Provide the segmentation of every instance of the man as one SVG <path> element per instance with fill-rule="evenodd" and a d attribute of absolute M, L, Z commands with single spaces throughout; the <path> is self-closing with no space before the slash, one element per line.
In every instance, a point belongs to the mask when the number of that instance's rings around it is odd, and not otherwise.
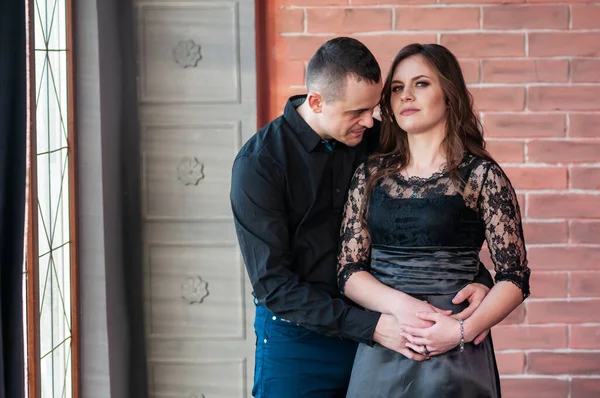
<path fill-rule="evenodd" d="M 291 97 L 282 116 L 269 123 L 252 137 L 240 151 L 234 162 L 231 191 L 231 200 L 238 239 L 252 285 L 256 306 L 255 332 L 257 336 L 254 397 L 344 397 L 358 342 L 372 345 L 376 342 L 415 360 L 427 359 L 404 346 L 405 342 L 399 335 L 399 320 L 390 315 L 366 311 L 350 304 L 340 295 L 336 282 L 336 259 L 341 221 L 348 185 L 355 169 L 377 145 L 378 129 L 371 114 L 379 102 L 382 86 L 380 67 L 371 52 L 357 40 L 341 37 L 327 41 L 312 58 L 307 69 L 308 95 Z M 483 285 L 471 284 L 458 294 L 457 300 L 469 299 L 469 310 L 473 311 L 488 290 Z M 491 276 L 486 272 L 480 279 L 491 287 Z"/>

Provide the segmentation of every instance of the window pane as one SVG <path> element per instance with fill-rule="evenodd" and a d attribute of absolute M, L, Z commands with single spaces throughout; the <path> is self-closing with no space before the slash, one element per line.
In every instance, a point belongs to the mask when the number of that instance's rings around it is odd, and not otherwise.
<path fill-rule="evenodd" d="M 36 119 L 37 163 L 39 279 L 40 327 L 40 360 L 41 392 L 42 398 L 71 397 L 71 287 L 69 209 L 69 157 L 67 121 L 67 62 L 65 10 L 66 2 L 62 0 L 36 0 L 34 8 L 36 84 Z"/>

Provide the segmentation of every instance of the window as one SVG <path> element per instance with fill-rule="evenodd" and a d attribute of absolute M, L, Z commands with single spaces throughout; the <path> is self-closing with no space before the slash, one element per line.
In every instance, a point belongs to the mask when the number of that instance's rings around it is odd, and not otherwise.
<path fill-rule="evenodd" d="M 76 306 L 75 249 L 75 221 L 73 98 L 71 0 L 27 0 L 28 34 L 29 99 L 27 212 L 25 277 L 26 329 L 27 380 L 26 387 L 29 398 L 59 397 L 79 397 L 76 368 L 78 355 Z"/>

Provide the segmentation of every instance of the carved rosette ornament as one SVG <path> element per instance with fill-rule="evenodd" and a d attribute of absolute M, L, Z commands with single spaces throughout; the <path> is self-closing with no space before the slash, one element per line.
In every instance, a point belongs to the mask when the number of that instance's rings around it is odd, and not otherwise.
<path fill-rule="evenodd" d="M 192 67 L 196 67 L 198 63 L 203 57 L 201 51 L 201 46 L 196 44 L 193 40 L 188 40 L 179 42 L 173 51 L 174 58 L 176 62 L 185 68 Z"/>
<path fill-rule="evenodd" d="M 208 287 L 208 283 L 199 276 L 188 276 L 185 280 L 181 287 L 182 298 L 190 304 L 198 304 L 202 303 L 205 298 L 209 295 Z"/>
<path fill-rule="evenodd" d="M 178 180 L 182 182 L 185 186 L 194 185 L 198 185 L 199 183 L 205 176 L 203 172 L 204 165 L 195 157 L 184 157 L 180 162 L 177 167 Z"/>

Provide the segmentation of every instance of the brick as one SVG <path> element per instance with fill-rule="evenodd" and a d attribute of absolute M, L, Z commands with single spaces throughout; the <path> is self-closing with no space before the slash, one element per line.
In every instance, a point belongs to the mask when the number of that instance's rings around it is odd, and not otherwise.
<path fill-rule="evenodd" d="M 525 208 L 526 210 L 525 203 L 526 203 L 525 200 L 526 198 L 524 194 L 521 194 L 517 193 L 517 199 L 519 206 L 520 211 L 523 216 L 524 213 Z"/>
<path fill-rule="evenodd" d="M 565 398 L 568 396 L 569 384 L 568 380 L 562 380 L 546 378 L 533 378 L 529 379 L 525 378 L 517 378 L 513 379 L 509 378 L 502 378 L 501 381 L 502 396 L 505 398 L 530 398 L 534 397 L 555 398 Z"/>
<path fill-rule="evenodd" d="M 436 3 L 436 0 L 352 0 L 351 3 L 353 6 L 356 5 L 401 5 L 422 4 L 431 4 Z"/>
<path fill-rule="evenodd" d="M 448 30 L 475 29 L 479 29 L 479 8 L 471 7 L 463 7 L 449 8 L 445 7 L 425 8 L 418 8 L 400 8 L 396 9 L 396 30 L 432 30 L 439 31 Z"/>
<path fill-rule="evenodd" d="M 589 375 L 600 373 L 600 364 L 597 353 L 560 353 L 532 352 L 527 355 L 528 369 L 528 373 L 535 374 L 558 375 L 568 374 Z"/>
<path fill-rule="evenodd" d="M 537 5 L 533 6 L 495 6 L 483 8 L 483 29 L 567 29 L 569 26 L 569 11 L 568 6 L 558 5 Z"/>
<path fill-rule="evenodd" d="M 574 137 L 591 137 L 595 138 L 600 136 L 600 114 L 569 114 L 569 136 Z"/>
<path fill-rule="evenodd" d="M 505 167 L 504 170 L 509 178 L 515 189 L 562 189 L 567 188 L 567 169 L 564 167 Z"/>
<path fill-rule="evenodd" d="M 472 83 L 476 83 L 480 81 L 479 62 L 478 60 L 468 59 L 461 59 L 459 61 L 463 76 L 467 84 Z"/>
<path fill-rule="evenodd" d="M 285 86 L 305 86 L 305 70 L 303 61 L 289 61 L 287 62 L 281 62 L 278 66 L 280 71 L 278 75 L 278 81 L 280 85 Z"/>
<path fill-rule="evenodd" d="M 523 138 L 546 137 L 563 137 L 566 133 L 566 119 L 565 115 L 559 114 L 500 114 L 486 113 L 483 117 L 483 121 L 486 133 L 491 137 L 506 138 Z"/>
<path fill-rule="evenodd" d="M 387 31 L 391 29 L 391 9 L 383 8 L 375 8 L 371 9 L 363 8 L 343 8 L 345 9 L 334 8 L 330 9 L 324 8 L 307 9 L 307 31 L 310 33 L 327 33 L 344 34 L 360 32 L 377 31 Z"/>
<path fill-rule="evenodd" d="M 473 33 L 471 34 L 442 34 L 440 43 L 448 48 L 456 57 L 473 58 L 506 57 L 517 57 L 525 55 L 525 39 L 523 34 L 508 34 L 486 33 Z"/>
<path fill-rule="evenodd" d="M 498 324 L 498 326 L 514 325 L 521 324 L 524 322 L 525 318 L 525 306 L 521 303 L 517 308 L 510 313 L 507 317 Z"/>
<path fill-rule="evenodd" d="M 482 64 L 482 78 L 483 82 L 496 83 L 522 83 L 545 82 L 568 82 L 569 65 L 568 60 L 484 60 Z"/>
<path fill-rule="evenodd" d="M 570 178 L 571 188 L 578 189 L 583 189 L 600 190 L 600 167 L 572 167 L 570 170 Z"/>
<path fill-rule="evenodd" d="M 571 162 L 575 163 L 588 162 L 596 162 L 600 161 L 600 142 L 591 140 L 589 141 L 580 140 L 576 141 L 561 141 L 535 140 L 528 143 L 528 159 L 532 162 L 546 162 L 550 163 L 559 162 Z"/>
<path fill-rule="evenodd" d="M 281 114 L 286 103 L 291 96 L 299 94 L 306 94 L 307 90 L 303 87 L 288 87 L 282 86 L 284 87 L 280 87 L 275 98 L 275 104 L 279 110 L 277 113 L 277 116 Z"/>
<path fill-rule="evenodd" d="M 566 272 L 541 272 L 536 270 L 536 272 L 532 272 L 530 279 L 531 298 L 566 298 L 568 291 L 568 276 Z"/>
<path fill-rule="evenodd" d="M 600 221 L 592 221 L 574 220 L 570 222 L 570 235 L 572 243 L 593 244 L 597 244 L 600 240 Z"/>
<path fill-rule="evenodd" d="M 576 378 L 571 379 L 571 393 L 570 398 L 587 398 L 596 397 L 600 396 L 600 378 L 584 379 Z"/>
<path fill-rule="evenodd" d="M 473 87 L 469 89 L 474 98 L 474 106 L 477 111 L 518 111 L 524 109 L 525 101 L 525 89 L 522 87 Z"/>
<path fill-rule="evenodd" d="M 348 5 L 348 0 L 281 0 L 281 5 L 286 6 L 305 6 L 303 7 L 310 6 L 337 6 Z"/>
<path fill-rule="evenodd" d="M 436 34 L 388 34 L 386 35 L 353 36 L 366 45 L 373 53 L 376 56 L 382 67 L 382 72 L 385 78 L 387 73 L 387 69 L 392 60 L 403 46 L 414 43 L 436 43 Z"/>
<path fill-rule="evenodd" d="M 300 9 L 293 9 L 285 8 L 280 10 L 279 19 L 277 25 L 279 33 L 284 32 L 304 32 L 304 10 Z"/>
<path fill-rule="evenodd" d="M 526 0 L 527 3 L 566 3 L 562 0 Z M 570 4 L 577 3 L 587 3 L 595 1 L 593 0 L 571 0 L 567 3 L 572 3 Z"/>
<path fill-rule="evenodd" d="M 600 5 L 587 4 L 585 5 L 572 5 L 572 29 L 598 29 L 600 26 L 599 22 L 600 20 Z"/>
<path fill-rule="evenodd" d="M 600 60 L 596 59 L 573 59 L 571 62 L 571 70 L 572 82 L 577 83 L 596 83 L 600 82 Z M 600 21 L 598 24 L 600 28 Z"/>
<path fill-rule="evenodd" d="M 461 0 L 440 0 L 437 2 L 442 3 L 449 4 L 458 3 L 465 4 L 463 3 L 476 4 L 482 4 L 497 3 L 506 4 L 511 3 L 509 4 L 523 3 L 526 1 L 524 0 L 467 0 L 469 1 Z"/>
<path fill-rule="evenodd" d="M 521 325 L 522 326 L 497 326 L 492 329 L 495 350 L 522 349 L 554 349 L 567 347 L 567 326 L 554 326 L 550 327 Z"/>
<path fill-rule="evenodd" d="M 600 32 L 587 32 L 589 33 L 573 32 L 558 33 L 552 32 L 539 32 L 537 33 L 528 33 L 529 37 L 529 56 L 541 57 L 560 56 L 570 56 L 593 57 L 600 56 Z"/>
<path fill-rule="evenodd" d="M 489 140 L 485 143 L 487 144 L 487 148 L 497 162 L 505 162 L 516 163 L 524 161 L 524 145 L 522 142 L 510 141 L 497 141 Z"/>
<path fill-rule="evenodd" d="M 335 36 L 285 36 L 280 38 L 281 42 L 281 52 L 277 51 L 279 57 L 277 58 L 284 60 L 297 60 L 304 61 L 311 58 L 319 47 L 327 41 Z"/>
<path fill-rule="evenodd" d="M 524 234 L 527 244 L 536 244 L 567 243 L 568 237 L 568 225 L 566 221 L 554 222 L 536 222 L 530 221 L 523 224 Z"/>
<path fill-rule="evenodd" d="M 520 374 L 524 372 L 525 362 L 525 353 L 509 353 L 495 352 L 498 368 L 499 374 Z"/>
<path fill-rule="evenodd" d="M 583 247 L 564 246 L 560 247 L 528 247 L 528 253 L 529 267 L 535 270 L 547 271 L 554 270 L 600 270 L 600 247 Z M 531 198 L 543 195 L 530 195 L 530 201 L 534 203 L 536 202 Z"/>
<path fill-rule="evenodd" d="M 528 322 L 532 324 L 557 323 L 577 323 L 600 322 L 600 311 L 597 310 L 600 304 L 600 300 L 593 299 L 591 300 L 565 301 L 544 301 L 536 302 L 534 301 L 528 302 L 527 313 Z"/>
<path fill-rule="evenodd" d="M 597 100 L 600 96 L 600 86 L 533 86 L 528 88 L 528 102 L 527 107 L 531 110 L 541 110 L 545 111 L 552 110 L 581 110 L 585 111 L 594 110 L 600 110 L 600 104 Z"/>
<path fill-rule="evenodd" d="M 574 349 L 600 349 L 600 326 L 596 325 L 571 325 L 570 337 L 570 341 L 569 346 Z"/>
<path fill-rule="evenodd" d="M 571 272 L 570 293 L 572 297 L 600 297 L 600 271 L 592 272 Z"/>

